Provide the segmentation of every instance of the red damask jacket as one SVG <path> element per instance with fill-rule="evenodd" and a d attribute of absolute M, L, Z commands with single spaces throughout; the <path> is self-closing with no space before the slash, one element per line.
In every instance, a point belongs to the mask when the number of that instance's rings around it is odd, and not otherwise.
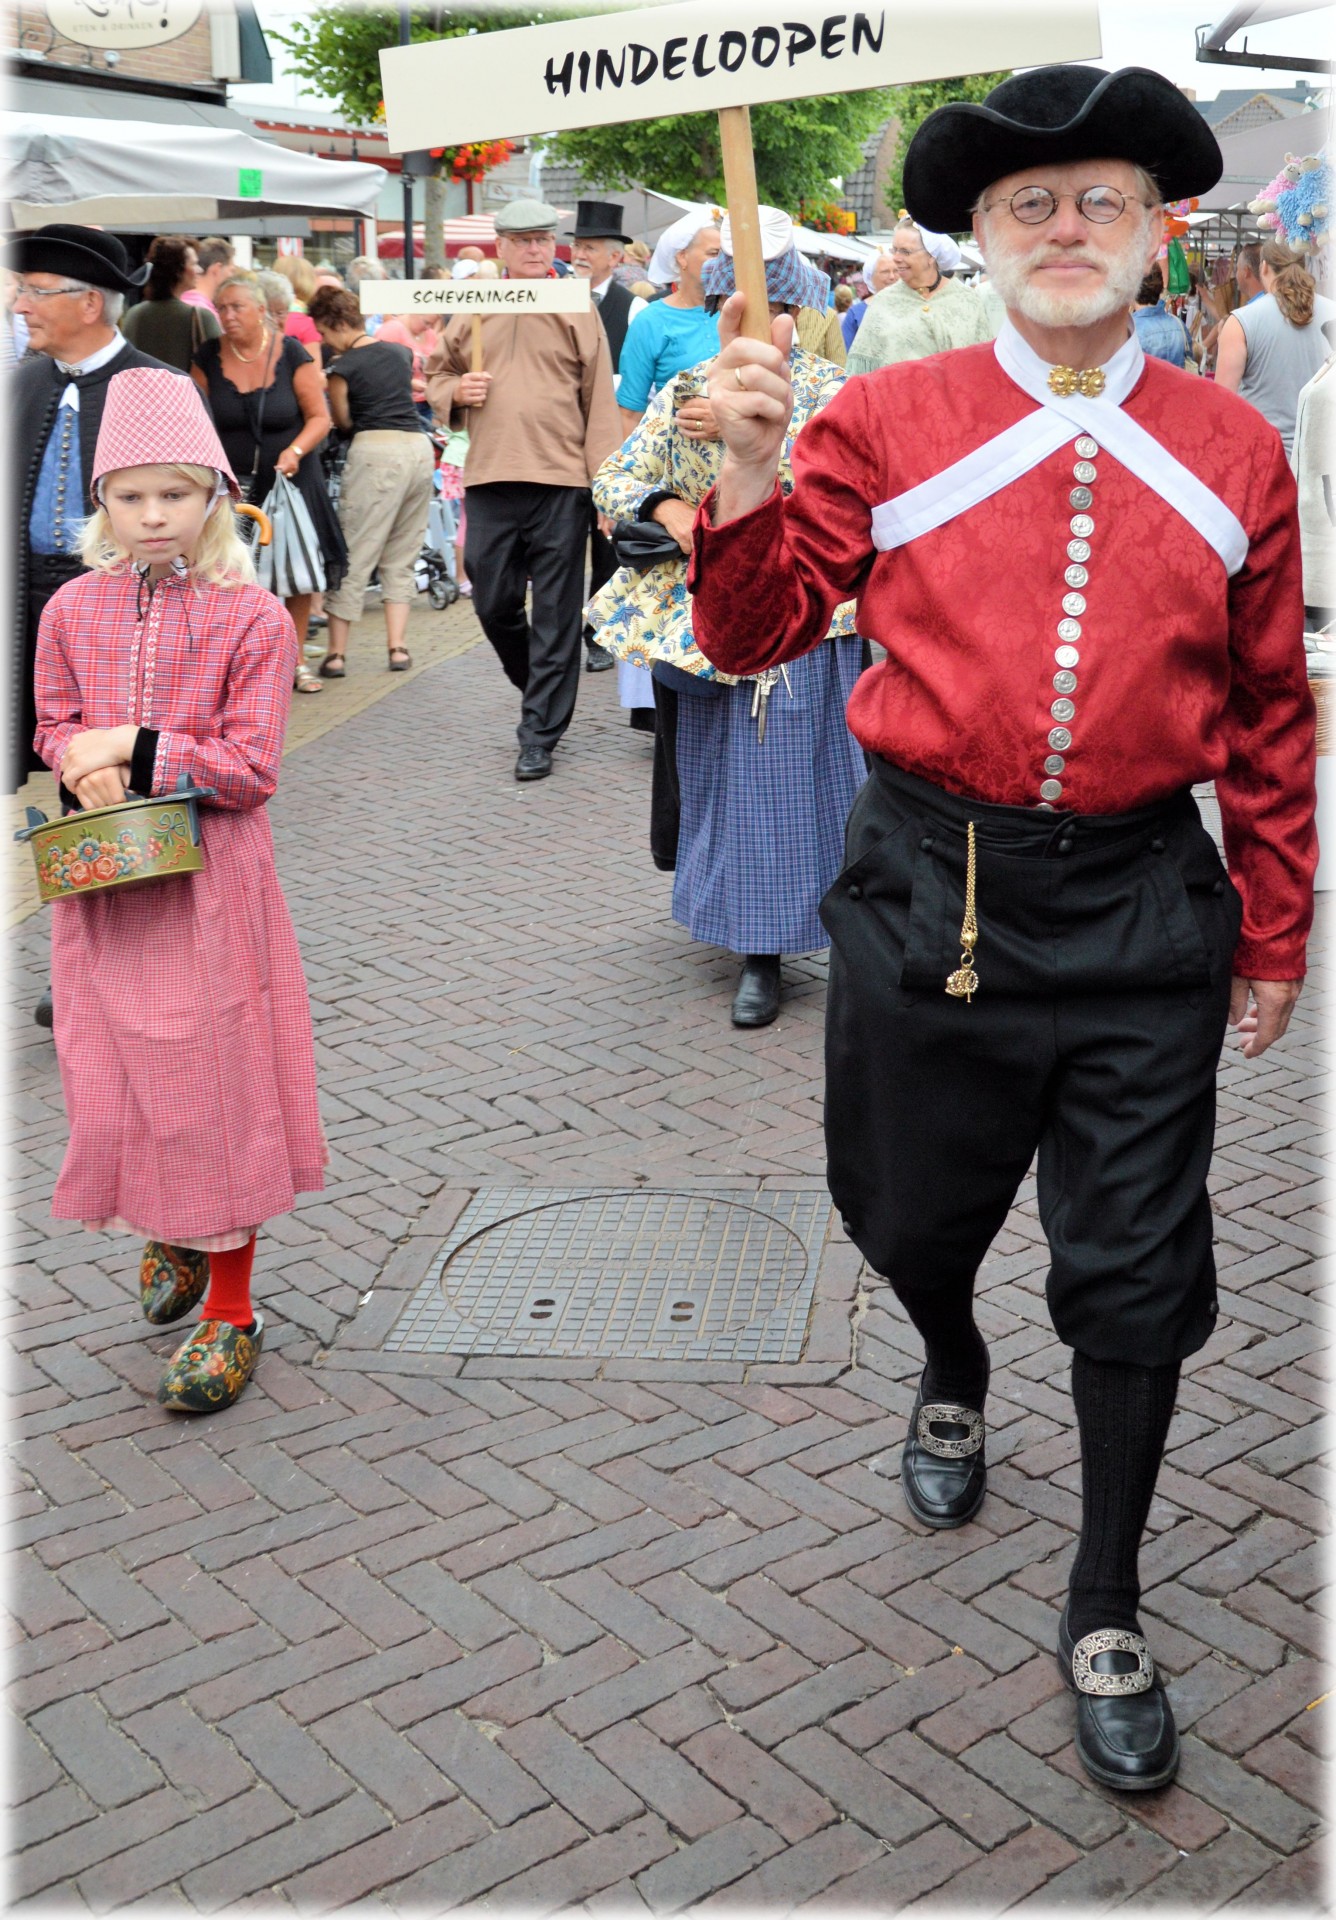
<path fill-rule="evenodd" d="M 1037 402 L 1003 370 L 993 344 L 957 350 L 852 379 L 795 442 L 793 491 L 720 528 L 712 526 L 713 492 L 699 510 L 689 577 L 696 639 L 707 656 L 728 673 L 749 674 L 799 655 L 821 642 L 835 604 L 856 595 L 858 631 L 885 647 L 887 657 L 860 678 L 849 701 L 848 724 L 863 747 L 952 792 L 1003 805 L 1039 806 L 1043 783 L 1060 769 L 1060 808 L 1080 814 L 1124 813 L 1198 782 L 1216 782 L 1228 864 L 1245 906 L 1235 971 L 1252 979 L 1302 977 L 1316 863 L 1314 705 L 1307 681 L 1296 491 L 1278 434 L 1246 401 L 1162 362 L 1145 360 L 1123 410 L 1231 511 L 1247 555 L 1233 573 L 1198 526 L 1102 447 L 1079 485 L 1077 435 L 997 492 L 906 544 L 878 551 L 872 515 L 1035 412 Z"/>

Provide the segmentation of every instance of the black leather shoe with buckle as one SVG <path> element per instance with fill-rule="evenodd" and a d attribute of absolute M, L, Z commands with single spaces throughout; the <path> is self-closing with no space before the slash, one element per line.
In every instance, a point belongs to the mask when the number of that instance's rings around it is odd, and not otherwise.
<path fill-rule="evenodd" d="M 901 1457 L 901 1478 L 906 1501 L 913 1515 L 926 1525 L 940 1530 L 964 1525 L 978 1511 L 986 1492 L 985 1425 L 982 1413 L 954 1402 L 925 1403 L 920 1383 Z"/>
<path fill-rule="evenodd" d="M 1058 1665 L 1066 1684 L 1077 1694 L 1077 1754 L 1090 1777 L 1111 1789 L 1150 1792 L 1172 1782 L 1179 1765 L 1179 1741 L 1170 1704 L 1144 1636 L 1121 1628 L 1099 1629 L 1073 1643 L 1065 1609 L 1058 1634 Z"/>

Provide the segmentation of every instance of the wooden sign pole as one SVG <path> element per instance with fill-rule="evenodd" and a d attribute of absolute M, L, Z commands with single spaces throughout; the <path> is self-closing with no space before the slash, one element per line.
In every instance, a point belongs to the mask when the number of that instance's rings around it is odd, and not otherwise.
<path fill-rule="evenodd" d="M 740 329 L 743 336 L 769 343 L 771 337 L 765 269 L 759 225 L 757 184 L 748 106 L 721 107 L 718 114 L 726 200 L 730 224 L 737 289 L 744 294 L 746 303 Z"/>
<path fill-rule="evenodd" d="M 476 313 L 472 318 L 471 347 L 471 371 L 476 373 L 483 371 L 483 350 L 482 317 Z"/>

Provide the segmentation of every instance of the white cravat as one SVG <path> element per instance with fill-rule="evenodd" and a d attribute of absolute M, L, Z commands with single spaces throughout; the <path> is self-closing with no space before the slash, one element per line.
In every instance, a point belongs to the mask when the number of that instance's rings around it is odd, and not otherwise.
<path fill-rule="evenodd" d="M 1053 395 L 1048 385 L 1049 368 L 1007 320 L 993 344 L 997 361 L 1009 378 L 1039 404 L 1037 410 L 925 482 L 873 509 L 871 534 L 876 548 L 889 551 L 937 528 L 1013 483 L 1079 434 L 1088 434 L 1177 512 L 1218 554 L 1229 576 L 1238 571 L 1246 560 L 1249 542 L 1243 525 L 1219 497 L 1124 411 L 1123 404 L 1141 376 L 1145 357 L 1135 332 L 1104 366 L 1105 386 L 1099 397 Z"/>
<path fill-rule="evenodd" d="M 124 337 L 117 328 L 111 341 L 81 362 L 69 363 L 57 359 L 55 363 L 60 372 L 83 377 L 96 371 L 116 357 L 126 344 Z M 62 393 L 59 403 L 59 407 L 68 407 L 76 413 L 80 410 L 78 388 L 72 379 Z"/>

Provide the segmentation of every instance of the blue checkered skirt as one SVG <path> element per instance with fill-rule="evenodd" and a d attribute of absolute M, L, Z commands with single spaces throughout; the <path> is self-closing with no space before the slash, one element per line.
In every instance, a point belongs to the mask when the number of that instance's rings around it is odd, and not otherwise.
<path fill-rule="evenodd" d="M 866 759 L 844 721 L 847 701 L 863 664 L 863 641 L 852 636 L 824 643 L 787 667 L 792 697 L 781 678 L 771 693 L 764 741 L 758 744 L 750 684 L 723 687 L 705 682 L 701 692 L 681 690 L 678 701 L 677 766 L 681 791 L 681 815 L 672 912 L 694 939 L 740 953 L 803 953 L 823 950 L 828 944 L 817 906 L 842 867 L 845 818 L 866 777 Z"/>

